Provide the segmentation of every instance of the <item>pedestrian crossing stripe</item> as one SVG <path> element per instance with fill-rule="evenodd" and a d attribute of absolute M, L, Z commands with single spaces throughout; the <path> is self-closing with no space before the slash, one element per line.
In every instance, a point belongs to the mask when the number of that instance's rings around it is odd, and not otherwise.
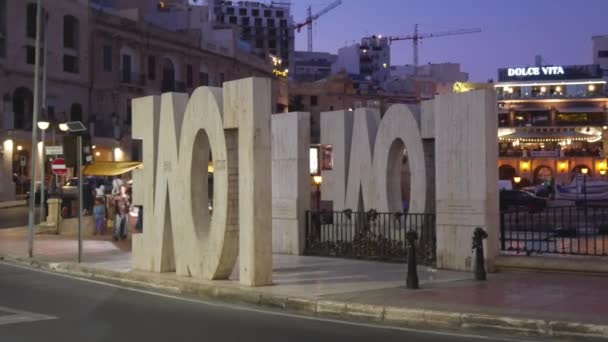
<path fill-rule="evenodd" d="M 36 313 L 20 310 L 18 310 L 6 307 L 0 306 L 0 326 L 5 325 L 21 323 L 33 322 L 37 321 L 57 319 L 57 317 Z"/>

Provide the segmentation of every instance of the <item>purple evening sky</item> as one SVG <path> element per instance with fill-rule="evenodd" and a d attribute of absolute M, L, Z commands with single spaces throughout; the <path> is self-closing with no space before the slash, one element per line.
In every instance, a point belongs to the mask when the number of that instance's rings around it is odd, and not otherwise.
<path fill-rule="evenodd" d="M 535 55 L 540 53 L 548 64 L 592 64 L 591 35 L 608 34 L 606 16 L 608 12 L 608 0 L 402 0 L 344 0 L 341 5 L 320 18 L 314 26 L 314 50 L 336 53 L 339 47 L 351 44 L 366 35 L 379 34 L 411 34 L 415 23 L 419 24 L 421 33 L 440 31 L 463 28 L 482 28 L 482 33 L 426 39 L 422 41 L 420 52 L 420 64 L 431 62 L 460 62 L 464 71 L 469 72 L 471 81 L 485 81 L 490 78 L 496 79 L 497 68 L 533 64 Z M 292 0 L 292 13 L 296 22 L 304 20 L 308 5 L 313 5 L 313 14 L 325 7 L 332 0 Z M 392 65 L 412 64 L 412 41 L 401 41 L 392 44 Z M 304 28 L 296 37 L 296 50 L 307 50 L 307 34 Z"/>

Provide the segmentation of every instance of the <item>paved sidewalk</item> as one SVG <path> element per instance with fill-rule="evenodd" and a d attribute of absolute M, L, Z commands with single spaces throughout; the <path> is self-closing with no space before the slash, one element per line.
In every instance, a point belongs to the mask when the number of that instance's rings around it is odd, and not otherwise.
<path fill-rule="evenodd" d="M 77 244 L 75 239 L 49 235 L 36 235 L 34 252 L 38 261 L 32 262 L 25 259 L 26 233 L 23 229 L 11 229 L 0 233 L 0 254 L 11 260 L 36 265 L 53 271 L 147 287 L 153 287 L 172 292 L 220 300 L 265 306 L 319 316 L 380 322 L 402 326 L 441 329 L 460 329 L 501 331 L 509 334 L 574 338 L 578 340 L 583 337 L 608 338 L 608 277 L 569 274 L 508 272 L 489 275 L 489 280 L 485 282 L 474 281 L 470 273 L 432 270 L 426 267 L 419 267 L 421 290 L 409 290 L 405 288 L 406 265 L 316 257 L 274 255 L 273 286 L 254 288 L 242 287 L 237 281 L 206 281 L 176 276 L 173 272 L 160 274 L 131 270 L 129 241 L 114 242 L 107 236 L 86 240 L 84 244 L 84 264 L 75 265 Z M 230 280 L 238 280 L 238 272 L 234 272 Z"/>
<path fill-rule="evenodd" d="M 27 201 L 25 200 L 17 200 L 13 201 L 1 201 L 0 204 L 0 209 L 17 207 L 21 206 L 25 206 L 27 205 Z"/>

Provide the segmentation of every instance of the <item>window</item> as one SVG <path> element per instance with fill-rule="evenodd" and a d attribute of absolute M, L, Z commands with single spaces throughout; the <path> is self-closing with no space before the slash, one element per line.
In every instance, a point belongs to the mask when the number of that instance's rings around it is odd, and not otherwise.
<path fill-rule="evenodd" d="M 32 65 L 36 64 L 35 63 L 35 47 L 33 46 L 26 46 L 26 63 Z"/>
<path fill-rule="evenodd" d="M 261 27 L 262 25 L 262 19 L 260 18 L 256 18 L 255 21 L 255 26 L 257 27 Z"/>
<path fill-rule="evenodd" d="M 259 16 L 259 10 L 257 9 L 252 9 L 252 16 L 257 17 Z"/>
<path fill-rule="evenodd" d="M 271 29 L 269 29 L 268 32 L 270 36 L 276 37 L 277 33 L 277 30 L 273 28 Z"/>
<path fill-rule="evenodd" d="M 107 45 L 104 45 L 102 49 L 103 49 L 103 71 L 107 72 L 111 72 L 112 70 L 112 50 L 111 46 Z"/>
<path fill-rule="evenodd" d="M 269 48 L 274 49 L 276 48 L 276 40 L 270 40 L 269 43 Z"/>
<path fill-rule="evenodd" d="M 225 75 L 224 73 L 220 73 L 219 76 L 219 86 L 222 86 L 225 81 Z"/>
<path fill-rule="evenodd" d="M 228 18 L 230 19 L 229 20 L 230 24 L 237 24 L 237 18 L 236 16 L 232 16 Z"/>
<path fill-rule="evenodd" d="M 187 87 L 193 87 L 193 69 L 192 65 L 188 64 L 187 67 L 187 72 L 186 79 Z"/>
<path fill-rule="evenodd" d="M 240 8 L 239 11 L 239 15 L 242 16 L 246 16 L 247 14 L 247 9 L 245 8 Z"/>
<path fill-rule="evenodd" d="M 256 40 L 256 48 L 261 49 L 265 48 L 264 47 L 264 41 L 260 39 Z"/>
<path fill-rule="evenodd" d="M 78 19 L 70 15 L 64 16 L 63 32 L 64 36 L 63 38 L 64 48 L 69 48 L 77 50 L 78 49 L 79 31 L 79 26 Z"/>
<path fill-rule="evenodd" d="M 287 20 L 283 19 L 281 20 L 280 21 L 280 27 L 282 28 L 286 28 L 287 26 Z"/>
<path fill-rule="evenodd" d="M 598 53 L 598 57 L 601 58 L 608 58 L 608 50 L 599 50 Z"/>
<path fill-rule="evenodd" d="M 318 97 L 313 95 L 313 96 L 310 97 L 310 105 L 313 106 L 317 106 L 318 104 Z"/>
<path fill-rule="evenodd" d="M 148 56 L 148 76 L 149 80 L 155 80 L 156 72 L 156 63 L 155 56 Z"/>
<path fill-rule="evenodd" d="M 122 82 L 125 83 L 131 83 L 131 56 L 127 54 L 123 54 L 122 57 Z"/>
<path fill-rule="evenodd" d="M 31 3 L 27 5 L 26 10 L 27 19 L 26 20 L 26 37 L 31 38 L 35 39 L 36 35 L 36 27 L 37 7 L 35 3 Z"/>
<path fill-rule="evenodd" d="M 64 55 L 63 58 L 63 70 L 64 72 L 75 73 L 75 74 L 79 73 L 78 57 L 70 55 Z"/>
<path fill-rule="evenodd" d="M 6 55 L 6 0 L 0 0 L 0 58 L 4 58 Z"/>
<path fill-rule="evenodd" d="M 131 125 L 132 119 L 132 103 L 131 99 L 127 99 L 126 104 L 126 115 L 125 122 L 127 125 Z"/>
<path fill-rule="evenodd" d="M 269 27 L 273 27 L 275 26 L 275 22 L 274 19 L 268 19 L 267 22 L 267 26 Z"/>
<path fill-rule="evenodd" d="M 284 12 L 282 11 L 276 11 L 276 17 L 282 18 L 284 16 Z"/>
<path fill-rule="evenodd" d="M 234 15 L 235 13 L 235 9 L 232 7 L 228 7 L 226 11 L 227 14 L 230 15 Z"/>
<path fill-rule="evenodd" d="M 264 10 L 264 17 L 266 17 L 267 18 L 272 16 L 272 11 L 270 10 Z"/>
<path fill-rule="evenodd" d="M 202 86 L 208 86 L 209 84 L 209 77 L 208 73 L 204 72 L 200 72 L 199 74 L 200 84 Z"/>

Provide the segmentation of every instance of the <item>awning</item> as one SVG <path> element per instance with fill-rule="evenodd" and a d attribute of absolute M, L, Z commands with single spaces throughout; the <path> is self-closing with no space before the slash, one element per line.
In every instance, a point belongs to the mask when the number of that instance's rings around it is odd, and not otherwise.
<path fill-rule="evenodd" d="M 569 139 L 574 140 L 584 140 L 593 139 L 597 137 L 596 135 L 585 134 L 578 132 L 574 131 L 558 132 L 531 132 L 522 131 L 502 136 L 498 139 L 510 141 L 519 140 L 525 141 L 530 140 L 547 139 L 556 141 Z"/>
<path fill-rule="evenodd" d="M 98 161 L 93 164 L 85 166 L 83 170 L 83 175 L 96 176 L 118 176 L 133 170 L 138 169 L 143 167 L 143 163 L 139 162 L 110 162 Z"/>
<path fill-rule="evenodd" d="M 602 113 L 606 110 L 600 107 L 557 107 L 559 108 L 555 108 L 561 113 Z"/>

